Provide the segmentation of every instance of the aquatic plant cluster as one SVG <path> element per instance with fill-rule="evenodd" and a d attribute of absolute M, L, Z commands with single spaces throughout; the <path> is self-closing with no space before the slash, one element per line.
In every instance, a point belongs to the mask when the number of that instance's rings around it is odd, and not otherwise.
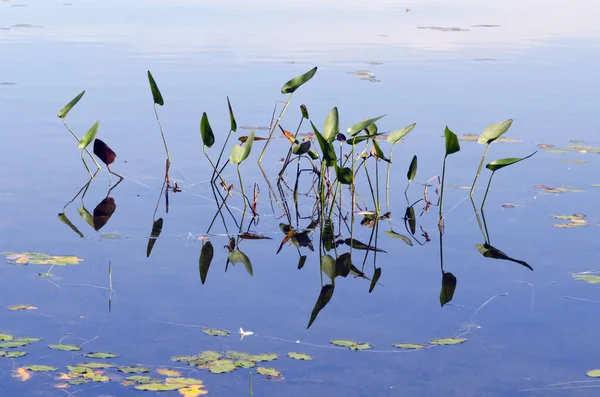
<path fill-rule="evenodd" d="M 241 166 L 248 158 L 257 141 L 266 141 L 258 158 L 258 164 L 269 190 L 269 198 L 274 212 L 276 205 L 282 212 L 277 216 L 287 221 L 279 224 L 283 237 L 276 252 L 280 252 L 285 245 L 294 245 L 298 253 L 298 269 L 302 269 L 307 259 L 305 249 L 314 251 L 313 239 L 318 239 L 318 247 L 321 281 L 321 290 L 307 326 L 312 325 L 320 312 L 333 297 L 336 279 L 352 276 L 368 280 L 370 294 L 379 283 L 383 271 L 377 264 L 377 255 L 385 252 L 377 246 L 381 220 L 390 220 L 390 228 L 385 234 L 412 246 L 414 241 L 422 246 L 432 240 L 422 226 L 418 237 L 415 206 L 419 203 L 423 205 L 421 217 L 433 206 L 439 209 L 438 225 L 442 279 L 440 302 L 442 306 L 451 301 L 458 281 L 453 274 L 444 270 L 443 257 L 444 214 L 443 209 L 448 157 L 460 151 L 459 138 L 447 126 L 444 131 L 445 147 L 441 175 L 432 177 L 425 184 L 422 197 L 410 205 L 407 192 L 417 174 L 418 158 L 414 155 L 407 171 L 407 186 L 405 192 L 407 206 L 403 219 L 408 236 L 396 232 L 392 229 L 389 194 L 390 178 L 394 147 L 416 128 L 414 123 L 390 133 L 380 132 L 376 123 L 386 115 L 369 118 L 352 125 L 342 133 L 340 129 L 338 109 L 334 107 L 328 114 L 320 130 L 313 121 L 306 106 L 301 104 L 298 126 L 294 132 L 287 131 L 281 124 L 296 91 L 313 78 L 317 71 L 316 67 L 286 82 L 280 92 L 289 95 L 282 108 L 275 107 L 267 137 L 258 137 L 253 130 L 231 147 L 229 157 L 223 157 L 231 137 L 238 129 L 231 102 L 228 97 L 229 131 L 217 156 L 209 154 L 217 141 L 206 112 L 201 115 L 200 130 L 204 154 L 212 170 L 210 184 L 216 206 L 216 212 L 202 239 L 199 267 L 200 281 L 205 284 L 214 255 L 211 231 L 219 218 L 228 237 L 226 271 L 229 265 L 243 264 L 249 274 L 253 275 L 252 263 L 240 246 L 242 241 L 271 238 L 252 231 L 261 216 L 257 208 L 261 187 L 256 183 L 251 195 L 245 190 Z M 484 214 L 484 208 L 493 177 L 497 171 L 533 156 L 535 152 L 525 157 L 503 158 L 486 163 L 486 168 L 491 171 L 480 209 L 481 217 L 473 199 L 474 190 L 483 168 L 490 145 L 510 129 L 513 120 L 507 120 L 489 125 L 476 139 L 486 147 L 469 193 L 485 243 L 476 245 L 483 257 L 513 261 L 533 270 L 526 262 L 514 259 L 491 245 Z M 83 193 L 82 198 L 101 167 L 87 148 L 93 142 L 93 152 L 119 180 L 111 189 L 115 188 L 124 178 L 109 169 L 117 156 L 106 143 L 97 138 L 99 121 L 80 139 L 67 125 L 66 116 L 85 94 L 84 90 L 57 113 L 67 129 L 78 142 L 83 163 L 91 179 L 67 205 Z M 183 191 L 169 176 L 172 160 L 157 108 L 164 105 L 164 99 L 152 74 L 147 72 L 157 122 L 166 153 L 165 177 L 153 218 L 153 223 L 145 256 L 150 256 L 163 228 L 163 218 L 155 218 L 164 191 L 166 213 L 168 213 L 168 193 Z M 276 137 L 276 132 L 281 132 L 289 146 L 274 184 L 267 176 L 261 164 L 271 140 Z M 104 226 L 116 208 L 109 191 L 106 198 L 90 213 L 83 206 L 78 212 L 96 231 Z M 367 243 L 355 238 L 356 216 L 363 217 L 359 224 L 372 229 Z M 228 206 L 236 198 L 241 198 L 244 206 L 240 220 Z M 223 175 L 227 167 L 236 167 L 238 182 L 228 182 Z M 385 210 L 380 192 L 381 164 L 385 162 Z M 66 206 L 58 218 L 83 238 L 83 235 L 66 217 Z M 93 174 L 85 160 L 86 152 L 98 169 Z M 304 209 L 307 202 L 311 204 L 310 214 L 303 214 L 299 205 L 301 199 Z M 433 186 L 438 200 L 431 201 L 428 189 Z M 300 134 L 304 124 L 310 124 L 311 134 Z M 373 271 L 367 276 L 366 264 L 372 258 Z M 357 185 L 369 187 L 365 195 L 358 191 Z M 381 149 L 384 143 L 391 144 L 388 155 Z M 305 228 L 299 225 L 305 218 L 309 222 Z M 229 229 L 232 221 L 236 231 Z M 244 225 L 249 214 L 251 219 Z"/>

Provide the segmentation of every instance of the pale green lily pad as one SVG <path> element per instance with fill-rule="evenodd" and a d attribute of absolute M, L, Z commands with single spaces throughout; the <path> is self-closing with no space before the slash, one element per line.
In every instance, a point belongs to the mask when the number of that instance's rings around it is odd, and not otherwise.
<path fill-rule="evenodd" d="M 590 284 L 600 284 L 600 276 L 588 274 L 578 273 L 574 274 L 572 274 L 572 277 L 576 280 L 585 281 L 589 283 Z"/>
<path fill-rule="evenodd" d="M 0 345 L 0 349 L 11 348 L 16 348 L 26 346 L 30 343 L 28 342 L 20 341 L 16 341 L 12 340 L 14 341 L 1 342 Z"/>
<path fill-rule="evenodd" d="M 118 371 L 125 373 L 147 373 L 152 372 L 152 370 L 148 368 L 140 366 L 122 366 L 118 368 Z"/>
<path fill-rule="evenodd" d="M 16 253 L 10 252 L 2 252 L 0 255 L 4 255 L 9 263 L 20 265 L 55 265 L 59 266 L 72 265 L 76 265 L 84 259 L 82 259 L 75 256 L 57 256 L 44 254 L 33 252 Z"/>
<path fill-rule="evenodd" d="M 190 363 L 189 362 L 199 359 L 198 358 L 198 356 L 191 356 L 185 355 L 181 355 L 179 356 L 175 356 L 171 357 L 171 361 L 182 362 Z"/>
<path fill-rule="evenodd" d="M 150 391 L 172 391 L 177 390 L 185 386 L 181 385 L 175 384 L 149 383 L 147 384 L 142 384 L 135 386 L 135 389 L 139 390 Z"/>
<path fill-rule="evenodd" d="M 313 358 L 309 355 L 302 353 L 293 352 L 289 352 L 288 355 L 290 358 L 298 360 L 312 360 Z"/>
<path fill-rule="evenodd" d="M 10 334 L 4 334 L 0 333 L 0 341 L 10 341 L 14 339 L 14 336 Z"/>
<path fill-rule="evenodd" d="M 28 354 L 27 352 L 14 351 L 12 352 L 4 351 L 0 351 L 0 357 L 13 358 L 17 358 L 22 357 Z"/>
<path fill-rule="evenodd" d="M 467 339 L 465 338 L 437 338 L 439 339 L 434 339 L 430 341 L 431 344 L 436 345 L 454 345 L 461 344 L 467 341 Z"/>
<path fill-rule="evenodd" d="M 597 378 L 600 377 L 600 369 L 594 369 L 596 370 L 591 370 L 586 373 L 588 377 L 593 377 Z"/>
<path fill-rule="evenodd" d="M 68 344 L 51 344 L 47 346 L 51 349 L 63 351 L 80 351 L 81 347 L 76 345 Z"/>
<path fill-rule="evenodd" d="M 147 376 L 137 375 L 135 376 L 130 376 L 125 378 L 126 380 L 140 384 L 157 383 L 161 381 Z"/>
<path fill-rule="evenodd" d="M 241 360 L 237 360 L 235 363 L 236 366 L 242 368 L 251 368 L 255 366 L 256 364 L 256 362 L 250 360 L 240 359 Z"/>
<path fill-rule="evenodd" d="M 368 343 L 361 343 L 348 340 L 333 340 L 329 342 L 331 343 L 338 346 L 348 347 L 351 350 L 356 350 L 354 351 L 363 350 L 367 350 L 372 348 L 373 346 Z"/>
<path fill-rule="evenodd" d="M 15 342 L 24 342 L 28 343 L 37 342 L 42 340 L 42 338 L 30 337 L 22 337 L 12 340 Z"/>
<path fill-rule="evenodd" d="M 273 368 L 258 367 L 256 372 L 262 375 L 267 379 L 274 380 L 278 380 L 283 378 L 281 372 Z"/>
<path fill-rule="evenodd" d="M 226 330 L 210 328 L 204 328 L 202 331 L 206 334 L 211 336 L 226 337 L 230 335 L 230 333 Z"/>
<path fill-rule="evenodd" d="M 110 377 L 108 375 L 92 373 L 85 376 L 88 379 L 90 379 L 95 382 L 100 382 L 105 383 L 110 381 Z"/>
<path fill-rule="evenodd" d="M 250 356 L 250 360 L 257 362 L 265 362 L 272 361 L 280 357 L 276 354 L 260 354 L 258 355 L 254 355 Z"/>
<path fill-rule="evenodd" d="M 211 363 L 209 369 L 211 373 L 217 374 L 230 372 L 236 369 L 236 366 L 234 362 L 230 360 L 218 360 Z"/>
<path fill-rule="evenodd" d="M 87 367 L 81 366 L 77 365 L 79 366 L 67 366 L 67 370 L 74 374 L 84 374 L 88 373 L 93 372 L 93 369 Z"/>
<path fill-rule="evenodd" d="M 15 304 L 17 305 L 12 305 L 8 307 L 8 310 L 14 311 L 27 310 L 36 310 L 37 308 L 37 307 L 27 304 Z"/>
<path fill-rule="evenodd" d="M 68 383 L 71 385 L 78 385 L 85 384 L 91 382 L 91 379 L 89 378 L 77 377 L 78 378 L 69 379 Z"/>
<path fill-rule="evenodd" d="M 92 362 L 88 363 L 81 363 L 77 366 L 93 369 L 104 369 L 116 367 L 116 365 L 111 363 L 97 362 Z"/>
<path fill-rule="evenodd" d="M 183 386 L 202 385 L 203 381 L 194 378 L 176 377 L 168 377 L 165 379 L 165 383 L 170 384 Z"/>
<path fill-rule="evenodd" d="M 29 366 L 23 367 L 27 370 L 34 372 L 49 372 L 58 370 L 58 368 L 52 366 L 38 365 L 31 365 L 33 366 Z"/>
<path fill-rule="evenodd" d="M 83 354 L 83 356 L 91 358 L 103 359 L 116 358 L 118 357 L 118 355 L 113 353 L 100 352 L 96 352 L 94 353 L 89 353 Z"/>
<path fill-rule="evenodd" d="M 230 359 L 239 360 L 249 360 L 251 356 L 248 353 L 230 350 L 230 351 L 225 352 L 225 357 Z"/>
<path fill-rule="evenodd" d="M 348 347 L 357 343 L 349 340 L 333 340 L 329 343 L 339 346 Z"/>
<path fill-rule="evenodd" d="M 391 345 L 394 346 L 394 347 L 404 349 L 411 349 L 415 350 L 422 349 L 426 349 L 424 348 L 428 347 L 422 344 L 402 343 L 396 343 Z"/>
<path fill-rule="evenodd" d="M 222 358 L 221 354 L 215 351 L 202 351 L 199 355 L 194 357 L 194 360 L 188 362 L 189 365 L 193 366 L 197 366 L 202 368 L 206 368 L 213 362 L 218 360 Z"/>

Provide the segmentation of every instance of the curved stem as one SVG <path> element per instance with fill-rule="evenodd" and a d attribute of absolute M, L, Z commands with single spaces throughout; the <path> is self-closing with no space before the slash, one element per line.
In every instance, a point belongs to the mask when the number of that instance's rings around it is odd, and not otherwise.
<path fill-rule="evenodd" d="M 481 160 L 473 183 L 469 194 L 472 197 L 474 190 L 476 186 L 477 181 L 483 166 L 487 153 L 490 144 L 488 143 L 485 150 Z"/>
<path fill-rule="evenodd" d="M 291 93 L 289 98 L 273 126 L 272 127 L 268 138 L 266 143 L 262 150 L 257 163 L 261 163 L 269 143 L 272 138 L 273 134 L 285 112 L 290 103 L 293 96 L 293 93 Z"/>
<path fill-rule="evenodd" d="M 484 208 L 484 207 L 489 190 L 493 176 L 494 176 L 495 172 L 492 172 L 491 176 L 490 176 L 486 190 L 482 203 L 481 207 L 482 213 Z"/>
<path fill-rule="evenodd" d="M 171 162 L 171 158 L 170 153 L 167 146 L 166 140 L 159 117 L 157 111 L 156 106 L 156 102 L 154 105 L 154 111 L 159 128 L 164 145 L 166 152 L 169 164 L 168 168 L 167 173 L 170 168 Z"/>

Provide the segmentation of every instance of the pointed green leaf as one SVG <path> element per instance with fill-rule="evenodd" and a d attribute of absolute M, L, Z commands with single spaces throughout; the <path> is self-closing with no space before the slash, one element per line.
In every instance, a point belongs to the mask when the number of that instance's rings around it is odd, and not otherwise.
<path fill-rule="evenodd" d="M 460 146 L 459 144 L 458 137 L 446 126 L 444 133 L 445 137 L 445 146 L 446 152 L 445 156 L 456 153 L 456 152 L 460 151 Z"/>
<path fill-rule="evenodd" d="M 497 139 L 507 131 L 511 127 L 513 120 L 509 119 L 501 122 L 492 124 L 487 127 L 478 138 L 478 144 L 489 144 Z"/>
<path fill-rule="evenodd" d="M 350 185 L 353 183 L 353 175 L 352 171 L 349 167 L 345 167 L 341 168 L 337 166 L 337 162 L 335 168 L 336 172 L 336 176 L 339 182 L 343 184 Z"/>
<path fill-rule="evenodd" d="M 204 284 L 206 280 L 207 274 L 213 258 L 214 254 L 214 250 L 211 242 L 209 240 L 203 244 L 201 251 L 199 260 L 199 264 L 201 283 Z"/>
<path fill-rule="evenodd" d="M 238 131 L 237 130 L 237 124 L 233 113 L 231 104 L 229 98 L 230 97 L 227 97 L 228 107 L 230 119 L 230 130 L 234 132 Z"/>
<path fill-rule="evenodd" d="M 202 140 L 204 145 L 209 148 L 214 144 L 215 138 L 211 127 L 206 113 L 204 112 L 201 119 L 200 128 Z"/>
<path fill-rule="evenodd" d="M 485 167 L 494 172 L 500 169 L 505 167 L 519 162 L 529 158 L 538 152 L 536 151 L 525 157 L 521 158 L 506 158 L 495 160 L 487 164 Z"/>
<path fill-rule="evenodd" d="M 336 163 L 337 157 L 332 143 L 326 140 L 320 132 L 316 129 L 315 125 L 311 121 L 311 125 L 316 136 L 324 158 L 325 164 L 329 167 L 333 166 Z"/>
<path fill-rule="evenodd" d="M 523 261 L 512 258 L 507 255 L 503 252 L 496 248 L 486 243 L 487 244 L 477 244 L 476 247 L 479 252 L 485 257 L 490 258 L 511 261 L 520 264 L 525 267 L 533 271 L 533 269 L 530 265 Z"/>
<path fill-rule="evenodd" d="M 347 277 L 350 272 L 352 265 L 351 253 L 345 253 L 336 258 L 335 268 L 336 276 Z"/>
<path fill-rule="evenodd" d="M 163 227 L 163 218 L 159 218 L 158 220 L 154 221 L 150 237 L 147 246 L 147 257 L 149 257 L 155 244 L 157 239 L 160 235 Z"/>
<path fill-rule="evenodd" d="M 336 138 L 339 131 L 339 119 L 338 110 L 335 106 L 329 113 L 324 123 L 323 136 L 328 142 L 333 142 Z"/>
<path fill-rule="evenodd" d="M 407 174 L 408 181 L 411 182 L 413 181 L 416 175 L 417 169 L 417 157 L 418 156 L 414 155 L 409 167 Z"/>
<path fill-rule="evenodd" d="M 371 293 L 375 287 L 381 275 L 381 268 L 376 268 L 374 272 L 374 274 L 372 278 L 369 290 L 369 293 Z"/>
<path fill-rule="evenodd" d="M 360 122 L 353 125 L 347 129 L 347 133 L 353 136 L 357 134 L 361 131 L 367 128 L 372 124 L 384 117 L 387 115 L 383 115 L 378 117 L 377 117 L 365 120 L 365 121 Z"/>
<path fill-rule="evenodd" d="M 172 391 L 180 389 L 181 389 L 185 386 L 178 384 L 174 384 L 152 383 L 148 383 L 146 384 L 140 384 L 136 386 L 135 385 L 135 389 L 145 391 Z"/>
<path fill-rule="evenodd" d="M 455 276 L 451 273 L 444 272 L 443 275 L 441 292 L 440 293 L 440 303 L 442 307 L 446 304 L 452 300 L 457 284 L 457 280 Z"/>
<path fill-rule="evenodd" d="M 383 134 L 375 134 L 373 135 L 364 135 L 351 138 L 346 140 L 346 143 L 350 145 L 355 145 L 366 140 L 373 140 L 378 136 Z M 381 157 L 383 157 L 383 153 L 381 153 Z"/>
<path fill-rule="evenodd" d="M 408 237 L 401 234 L 397 233 L 392 230 L 391 230 L 383 232 L 387 235 L 392 238 L 400 239 L 410 246 L 413 246 L 412 240 Z"/>
<path fill-rule="evenodd" d="M 65 224 L 72 230 L 82 238 L 84 237 L 84 236 L 75 225 L 71 223 L 71 222 L 68 218 L 65 213 L 59 213 L 58 216 L 59 220 Z"/>
<path fill-rule="evenodd" d="M 370 246 L 359 241 L 355 239 L 348 238 L 344 240 L 345 244 L 352 247 L 352 248 L 360 250 L 367 250 L 386 253 L 386 251 Z"/>
<path fill-rule="evenodd" d="M 405 214 L 405 222 L 408 222 L 410 232 L 413 236 L 416 232 L 416 216 L 414 208 L 411 206 L 407 208 Z"/>
<path fill-rule="evenodd" d="M 83 149 L 85 149 L 95 138 L 97 134 L 99 125 L 99 122 L 97 121 L 80 140 L 78 146 L 78 148 Z"/>
<path fill-rule="evenodd" d="M 309 119 L 309 115 L 307 107 L 303 104 L 300 107 L 303 118 L 308 119 Z"/>
<path fill-rule="evenodd" d="M 375 151 L 375 156 L 376 154 L 377 159 L 385 159 L 385 156 L 378 143 L 375 139 L 374 141 L 373 139 L 372 144 Z"/>
<path fill-rule="evenodd" d="M 311 147 L 311 142 L 309 141 L 304 141 L 293 146 L 292 152 L 296 155 L 302 155 L 308 153 Z"/>
<path fill-rule="evenodd" d="M 314 307 L 308 324 L 307 329 L 313 324 L 317 317 L 320 311 L 328 304 L 332 297 L 334 292 L 334 286 L 329 284 L 323 286 L 320 293 L 317 301 Z"/>
<path fill-rule="evenodd" d="M 236 144 L 232 149 L 230 156 L 230 161 L 234 164 L 239 164 L 245 160 L 249 155 L 251 151 L 254 140 L 255 135 L 255 131 L 252 130 L 243 146 L 238 145 Z"/>
<path fill-rule="evenodd" d="M 149 73 L 147 73 L 153 98 L 155 104 L 162 106 L 164 105 L 164 101 L 159 89 L 150 71 L 147 72 Z"/>
<path fill-rule="evenodd" d="M 243 263 L 247 271 L 250 275 L 251 276 L 253 276 L 253 270 L 252 265 L 248 257 L 242 252 L 238 250 L 237 250 L 230 252 L 228 255 L 228 260 L 234 265 L 238 263 Z"/>
<path fill-rule="evenodd" d="M 281 89 L 282 94 L 290 94 L 294 92 L 302 85 L 310 80 L 314 76 L 317 71 L 317 67 L 314 68 L 302 75 L 295 77 L 287 82 Z"/>
<path fill-rule="evenodd" d="M 303 268 L 306 261 L 307 257 L 306 255 L 302 255 L 299 259 L 299 261 L 297 267 L 298 269 L 302 269 Z"/>
<path fill-rule="evenodd" d="M 58 112 L 58 117 L 64 119 L 70 111 L 80 100 L 84 95 L 85 94 L 85 90 L 84 90 L 73 99 Z"/>
<path fill-rule="evenodd" d="M 416 125 L 416 123 L 414 123 L 410 125 L 399 130 L 392 132 L 387 138 L 387 142 L 394 144 L 400 141 L 400 140 L 414 129 Z"/>
<path fill-rule="evenodd" d="M 333 282 L 336 276 L 336 267 L 335 260 L 329 255 L 324 255 L 321 259 L 321 269 L 332 281 Z"/>
<path fill-rule="evenodd" d="M 90 214 L 88 210 L 83 207 L 82 208 L 78 208 L 78 212 L 79 214 L 85 222 L 93 228 L 94 228 L 94 223 L 92 214 Z"/>

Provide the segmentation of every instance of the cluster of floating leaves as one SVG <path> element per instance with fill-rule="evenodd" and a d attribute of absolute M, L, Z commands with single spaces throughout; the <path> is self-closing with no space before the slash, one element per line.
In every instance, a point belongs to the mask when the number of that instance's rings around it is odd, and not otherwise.
<path fill-rule="evenodd" d="M 584 141 L 578 140 L 572 140 L 569 142 L 574 144 L 561 147 L 556 147 L 551 144 L 538 144 L 539 148 L 544 150 L 549 153 L 561 154 L 566 153 L 572 153 L 576 152 L 582 154 L 591 153 L 600 154 L 600 148 L 587 145 L 583 145 Z"/>
<path fill-rule="evenodd" d="M 391 346 L 402 349 L 415 350 L 425 349 L 432 346 L 437 345 L 455 345 L 464 343 L 468 340 L 466 338 L 454 337 L 449 338 L 441 338 L 433 339 L 429 341 L 429 345 L 413 343 L 395 343 Z M 339 346 L 346 347 L 353 351 L 368 350 L 373 348 L 372 344 L 366 343 L 362 343 L 349 340 L 333 340 L 329 342 L 334 345 Z"/>
<path fill-rule="evenodd" d="M 537 189 L 542 189 L 544 192 L 549 193 L 556 194 L 560 194 L 568 192 L 575 193 L 581 193 L 584 191 L 579 189 L 574 189 L 574 187 L 570 185 L 566 185 L 561 187 L 551 187 L 543 184 L 540 184 L 532 186 Z"/>
<path fill-rule="evenodd" d="M 552 218 L 566 221 L 567 222 L 553 224 L 552 226 L 560 228 L 571 228 L 584 226 L 588 226 L 588 223 L 585 218 L 587 216 L 584 214 L 574 214 L 572 215 L 554 215 Z"/>
<path fill-rule="evenodd" d="M 32 252 L 17 253 L 9 252 L 2 252 L 0 255 L 4 255 L 9 263 L 19 265 L 54 265 L 58 266 L 75 265 L 84 260 L 75 256 L 58 256 Z"/>

